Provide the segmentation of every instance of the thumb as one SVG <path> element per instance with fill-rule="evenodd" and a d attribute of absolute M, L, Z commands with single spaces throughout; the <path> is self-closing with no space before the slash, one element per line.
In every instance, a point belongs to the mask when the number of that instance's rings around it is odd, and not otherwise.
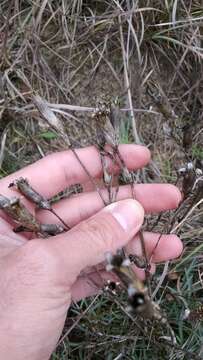
<path fill-rule="evenodd" d="M 105 253 L 109 251 L 114 253 L 117 249 L 126 245 L 135 235 L 141 227 L 144 219 L 144 211 L 141 205 L 136 200 L 128 199 L 111 204 L 103 209 L 95 215 L 86 220 L 81 222 L 67 233 L 62 234 L 48 240 L 56 256 L 57 252 L 63 267 L 63 272 L 67 274 L 69 279 L 74 281 L 81 271 L 87 267 L 96 265 L 105 260 Z"/>

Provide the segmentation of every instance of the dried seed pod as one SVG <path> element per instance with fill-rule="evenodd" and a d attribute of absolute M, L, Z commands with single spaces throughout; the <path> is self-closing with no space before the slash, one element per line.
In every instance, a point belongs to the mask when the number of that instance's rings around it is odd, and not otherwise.
<path fill-rule="evenodd" d="M 110 120 L 110 104 L 108 103 L 99 103 L 97 109 L 93 115 L 96 121 L 95 121 L 97 140 L 97 144 L 102 151 L 104 149 L 104 145 L 107 144 L 111 145 L 113 147 L 117 146 L 118 144 L 117 134 L 116 133 L 112 123 Z"/>
<path fill-rule="evenodd" d="M 63 199 L 67 199 L 71 197 L 73 195 L 78 194 L 83 192 L 83 190 L 82 185 L 78 183 L 79 184 L 74 184 L 63 190 L 58 193 L 52 197 L 48 199 L 48 200 L 51 205 Z"/>
<path fill-rule="evenodd" d="M 118 105 L 119 104 L 108 102 L 99 103 L 96 112 L 92 115 L 96 119 L 95 123 L 97 138 L 97 144 L 100 150 L 104 150 L 105 143 L 111 146 L 113 151 L 111 156 L 116 162 L 120 167 L 122 174 L 123 178 L 125 179 L 125 183 L 133 183 L 133 178 L 131 174 L 127 168 L 118 148 L 119 143 L 119 139 L 120 121 L 121 123 L 120 115 L 120 111 Z M 105 154 L 110 155 L 110 152 Z"/>
<path fill-rule="evenodd" d="M 122 174 L 123 183 L 126 184 L 133 183 L 134 179 L 134 174 L 128 170 L 124 163 L 122 165 L 122 171 L 121 176 Z"/>
<path fill-rule="evenodd" d="M 15 197 L 10 199 L 2 195 L 0 195 L 0 209 L 4 211 L 15 223 L 19 224 L 19 226 L 13 230 L 16 232 L 28 231 L 47 235 L 55 235 L 63 232 L 64 228 L 60 225 L 56 224 L 41 224 L 29 211 L 20 200 L 20 199 Z"/>
<path fill-rule="evenodd" d="M 10 200 L 6 197 L 0 194 L 0 209 L 2 209 L 3 211 L 4 207 L 5 207 L 9 205 L 10 205 Z"/>
<path fill-rule="evenodd" d="M 71 144 L 64 128 L 62 121 L 60 121 L 55 114 L 50 108 L 47 104 L 47 102 L 38 95 L 33 95 L 32 97 L 34 105 L 35 105 L 38 110 L 40 114 L 47 123 L 58 133 L 59 133 L 62 138 L 67 146 L 69 147 L 72 145 Z"/>
<path fill-rule="evenodd" d="M 116 291 L 118 286 L 120 285 L 120 282 L 110 281 L 112 280 L 107 280 L 107 282 L 105 286 L 104 287 L 104 291 L 110 292 L 109 291 L 113 294 L 116 295 L 117 293 Z"/>
<path fill-rule="evenodd" d="M 36 219 L 22 203 L 21 203 L 19 199 L 15 197 L 10 199 L 2 195 L 0 195 L 0 209 L 1 209 L 17 223 L 21 225 L 22 227 L 27 229 L 30 231 L 35 232 L 39 232 L 40 230 L 40 224 Z"/>
<path fill-rule="evenodd" d="M 36 204 L 39 208 L 47 210 L 51 210 L 51 206 L 48 200 L 46 199 L 40 194 L 35 190 L 32 187 L 29 183 L 27 179 L 20 177 L 21 178 L 17 179 L 8 186 L 11 187 L 16 186 L 19 191 L 29 200 Z"/>
<path fill-rule="evenodd" d="M 46 234 L 53 236 L 54 236 L 61 233 L 65 231 L 64 227 L 60 225 L 56 224 L 40 224 L 40 232 Z"/>
<path fill-rule="evenodd" d="M 152 99 L 158 109 L 162 114 L 166 120 L 175 119 L 177 118 L 177 116 L 172 108 L 170 103 L 169 102 L 167 97 L 161 88 L 159 87 L 154 83 L 153 84 L 148 83 L 147 88 L 147 93 Z"/>
<path fill-rule="evenodd" d="M 121 113 L 119 108 L 119 104 L 118 101 L 115 101 L 110 104 L 110 110 L 109 119 L 111 124 L 112 124 L 114 131 L 115 140 L 117 145 L 119 144 L 120 129 L 121 119 Z"/>
<path fill-rule="evenodd" d="M 184 175 L 186 172 L 186 167 L 181 167 L 183 168 L 179 168 L 177 171 L 178 175 L 180 176 L 184 176 Z"/>
<path fill-rule="evenodd" d="M 138 268 L 142 269 L 146 269 L 147 265 L 148 265 L 147 262 L 144 258 L 144 257 L 139 256 L 134 254 L 129 254 L 128 256 L 132 264 L 133 262 Z"/>
<path fill-rule="evenodd" d="M 19 191 L 28 199 L 34 203 L 38 206 L 38 208 L 50 211 L 51 212 L 59 219 L 66 228 L 66 229 L 70 229 L 70 228 L 59 215 L 55 212 L 50 203 L 47 199 L 46 199 L 40 194 L 35 190 L 32 187 L 29 183 L 27 179 L 21 177 L 10 184 L 9 187 L 16 186 Z"/>
<path fill-rule="evenodd" d="M 144 286 L 143 282 L 139 280 L 134 272 L 130 266 L 130 260 L 123 255 L 123 251 L 122 250 L 113 255 L 108 253 L 106 258 L 107 262 L 106 271 L 113 271 L 119 278 L 126 288 L 128 293 L 128 310 L 136 314 L 138 314 L 144 318 L 158 320 L 163 323 L 167 322 L 166 318 L 162 314 L 158 304 L 151 300 L 148 294 L 148 289 Z"/>
<path fill-rule="evenodd" d="M 188 163 L 186 167 L 185 166 L 185 171 L 182 184 L 182 191 L 185 199 L 189 195 L 193 187 L 196 177 L 196 176 L 193 165 L 192 163 Z"/>

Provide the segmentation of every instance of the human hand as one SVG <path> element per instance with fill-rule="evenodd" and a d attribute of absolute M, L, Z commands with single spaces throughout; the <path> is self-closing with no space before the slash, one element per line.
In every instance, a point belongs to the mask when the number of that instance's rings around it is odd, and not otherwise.
<path fill-rule="evenodd" d="M 2 215 L 0 222 L 0 271 L 1 275 L 0 284 L 0 316 L 1 320 L 0 335 L 0 358 L 10 360 L 47 360 L 50 356 L 56 345 L 62 331 L 68 308 L 72 300 L 76 300 L 94 293 L 96 288 L 80 273 L 88 272 L 92 279 L 97 278 L 98 271 L 94 272 L 95 266 L 103 262 L 107 251 L 115 252 L 116 249 L 125 246 L 127 252 L 141 254 L 141 247 L 137 234 L 142 224 L 145 212 L 159 212 L 177 207 L 181 197 L 177 188 L 171 185 L 163 184 L 142 184 L 134 186 L 137 201 L 131 199 L 131 186 L 121 186 L 118 193 L 118 202 L 103 209 L 103 203 L 96 192 L 85 192 L 69 199 L 61 201 L 53 207 L 61 217 L 73 228 L 68 232 L 46 239 L 35 239 L 29 240 L 24 236 L 12 232 L 12 224 Z M 8 189 L 8 184 L 21 176 L 26 177 L 37 191 L 48 198 L 67 186 L 78 182 L 83 184 L 87 182 L 87 176 L 75 158 L 71 151 L 63 151 L 49 156 L 5 178 L 0 181 L 0 190 L 3 195 L 10 196 L 16 195 L 14 190 Z M 126 164 L 130 170 L 142 167 L 149 161 L 150 155 L 148 150 L 142 146 L 130 145 L 121 145 L 120 150 Z M 153 258 L 154 262 L 164 261 L 177 256 L 182 252 L 182 246 L 180 240 L 174 235 L 163 235 Z M 79 157 L 95 179 L 101 177 L 102 173 L 99 154 L 94 147 L 78 150 Z M 159 235 L 151 233 L 144 233 L 147 254 L 151 254 Z M 39 211 L 35 214 L 40 221 L 49 223 L 57 221 L 49 212 Z M 33 212 L 35 211 L 33 204 L 23 198 L 27 207 Z M 100 267 L 100 275 L 105 278 L 106 274 L 104 268 Z"/>

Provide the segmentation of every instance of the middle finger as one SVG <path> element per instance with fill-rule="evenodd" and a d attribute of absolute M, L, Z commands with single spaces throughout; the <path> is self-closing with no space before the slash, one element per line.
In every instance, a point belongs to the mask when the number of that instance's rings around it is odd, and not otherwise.
<path fill-rule="evenodd" d="M 158 213 L 162 211 L 170 210 L 176 208 L 181 200 L 181 195 L 179 191 L 175 186 L 168 184 L 139 184 L 134 186 L 135 199 L 141 203 L 146 213 Z M 69 199 L 62 200 L 53 206 L 59 216 L 72 227 L 93 215 L 103 208 L 103 204 L 97 192 L 89 192 L 80 194 Z M 121 200 L 129 198 L 132 198 L 132 190 L 130 185 L 126 185 L 124 186 L 120 186 L 118 191 L 117 200 Z M 56 219 L 54 215 L 45 211 L 39 211 L 37 216 L 40 221 L 45 222 L 56 222 Z M 102 190 L 104 197 L 108 198 L 108 194 L 106 190 Z"/>

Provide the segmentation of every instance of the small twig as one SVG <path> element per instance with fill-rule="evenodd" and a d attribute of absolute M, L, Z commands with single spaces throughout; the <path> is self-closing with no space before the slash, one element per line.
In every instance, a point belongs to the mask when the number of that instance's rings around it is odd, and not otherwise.
<path fill-rule="evenodd" d="M 78 316 L 77 320 L 75 320 L 74 324 L 69 328 L 59 341 L 57 345 L 58 347 L 65 339 L 75 327 L 85 315 L 89 310 L 92 306 L 97 300 L 99 298 L 100 294 L 97 294 L 92 301 L 88 307 Z"/>
<path fill-rule="evenodd" d="M 163 283 L 168 272 L 169 262 L 168 260 L 167 262 L 165 262 L 163 271 L 161 275 L 158 283 L 156 287 L 151 296 L 152 296 L 152 299 L 154 299 L 156 295 Z"/>
<path fill-rule="evenodd" d="M 59 221 L 64 225 L 67 230 L 69 230 L 71 227 L 57 214 L 53 208 L 52 207 L 49 211 L 58 218 Z"/>
<path fill-rule="evenodd" d="M 82 162 L 80 158 L 74 148 L 71 148 L 71 150 L 74 155 L 77 159 L 83 169 L 88 176 L 89 179 L 95 189 L 98 193 L 103 202 L 104 206 L 108 205 L 107 204 L 107 203 L 104 198 L 100 188 L 97 185 L 94 179 L 89 172 Z"/>
<path fill-rule="evenodd" d="M 140 230 L 139 233 L 140 240 L 142 249 L 142 253 L 147 263 L 145 267 L 145 275 L 147 286 L 149 296 L 151 297 L 151 289 L 149 277 L 150 275 L 150 263 L 147 258 L 147 254 L 145 244 L 143 232 L 144 231 Z"/>

